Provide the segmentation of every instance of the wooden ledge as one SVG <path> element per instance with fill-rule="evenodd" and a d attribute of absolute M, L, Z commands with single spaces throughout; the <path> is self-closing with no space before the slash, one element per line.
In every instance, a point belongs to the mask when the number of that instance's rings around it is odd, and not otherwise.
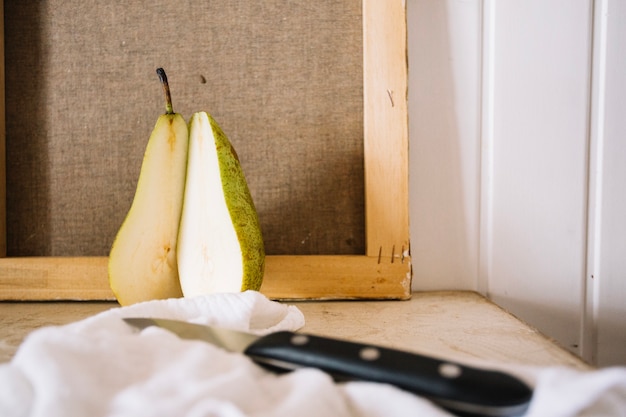
<path fill-rule="evenodd" d="M 289 303 L 298 307 L 305 314 L 306 324 L 302 331 L 383 345 L 464 362 L 483 362 L 538 366 L 569 366 L 582 369 L 589 368 L 585 363 L 538 332 L 475 292 L 447 291 L 443 292 L 416 292 L 408 301 L 302 301 Z M 115 302 L 0 302 L 0 362 L 9 361 L 23 339 L 31 330 L 47 325 L 66 324 L 118 306 Z"/>

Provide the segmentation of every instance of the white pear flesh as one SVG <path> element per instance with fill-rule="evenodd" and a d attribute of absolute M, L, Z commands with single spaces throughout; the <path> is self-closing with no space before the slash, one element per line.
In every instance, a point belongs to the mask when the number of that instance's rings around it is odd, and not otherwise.
<path fill-rule="evenodd" d="M 184 297 L 216 293 L 237 292 L 249 289 L 256 290 L 260 288 L 264 267 L 264 249 L 257 214 L 236 154 L 229 141 L 211 116 L 204 112 L 193 114 L 189 124 L 189 151 L 185 193 L 178 240 L 178 265 L 180 282 Z"/>

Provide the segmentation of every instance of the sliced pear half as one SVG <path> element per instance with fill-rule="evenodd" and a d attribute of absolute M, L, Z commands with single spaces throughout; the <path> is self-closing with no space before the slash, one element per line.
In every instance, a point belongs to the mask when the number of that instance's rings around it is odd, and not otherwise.
<path fill-rule="evenodd" d="M 185 181 L 188 144 L 188 130 L 187 123 L 181 115 L 173 112 L 167 79 L 163 70 L 159 68 L 158 73 L 164 88 L 166 99 L 166 113 L 160 116 L 157 121 L 147 144 L 132 205 L 113 242 L 108 261 L 108 273 L 110 286 L 119 303 L 125 305 L 156 299 L 179 297 L 183 295 L 179 283 L 176 252 L 177 236 L 180 219 Z"/>
<path fill-rule="evenodd" d="M 205 294 L 251 290 L 260 290 L 264 273 L 265 255 L 263 241 L 257 213 L 242 169 L 235 151 L 225 134 L 212 117 L 204 111 L 193 114 L 189 124 L 189 151 L 185 192 L 178 241 L 178 265 L 181 288 L 185 297 Z"/>

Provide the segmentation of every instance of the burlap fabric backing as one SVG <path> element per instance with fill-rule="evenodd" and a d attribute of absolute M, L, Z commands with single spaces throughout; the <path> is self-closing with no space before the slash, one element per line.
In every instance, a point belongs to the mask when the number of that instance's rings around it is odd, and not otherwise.
<path fill-rule="evenodd" d="M 133 198 L 145 146 L 158 115 L 164 111 L 163 94 L 154 70 L 163 65 L 169 76 L 175 110 L 188 118 L 193 111 L 206 110 L 217 119 L 237 150 L 259 212 L 268 254 L 364 254 L 363 118 L 362 35 L 361 3 L 356 1 L 165 1 L 113 2 L 30 0 L 5 2 L 7 159 L 7 211 L 9 256 L 106 255 Z"/>

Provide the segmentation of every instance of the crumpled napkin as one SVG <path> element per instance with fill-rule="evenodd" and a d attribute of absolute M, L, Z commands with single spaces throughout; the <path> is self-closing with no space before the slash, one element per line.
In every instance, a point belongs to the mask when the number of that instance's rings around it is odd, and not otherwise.
<path fill-rule="evenodd" d="M 361 382 L 335 383 L 326 373 L 313 369 L 303 369 L 280 375 L 273 374 L 256 365 L 244 355 L 226 352 L 218 347 L 199 341 L 182 340 L 166 330 L 150 327 L 139 333 L 122 321 L 121 317 L 144 316 L 177 319 L 263 334 L 281 330 L 296 330 L 304 325 L 304 317 L 296 307 L 270 301 L 258 292 L 249 291 L 235 294 L 221 294 L 192 298 L 152 301 L 109 310 L 69 325 L 42 328 L 30 333 L 10 363 L 0 364 L 0 416 L 5 417 L 67 417 L 178 416 L 193 417 L 332 416 L 337 417 L 450 416 L 446 412 L 424 399 L 384 384 Z M 626 369 L 620 368 L 583 372 L 560 368 L 535 369 L 526 368 L 513 370 L 537 388 L 528 416 L 614 416 L 626 409 Z"/>

